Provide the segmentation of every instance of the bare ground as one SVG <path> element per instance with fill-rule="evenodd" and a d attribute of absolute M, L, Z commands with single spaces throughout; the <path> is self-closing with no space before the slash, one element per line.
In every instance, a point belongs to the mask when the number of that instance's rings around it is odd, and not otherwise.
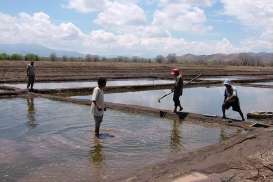
<path fill-rule="evenodd" d="M 184 75 L 194 75 L 201 73 L 204 75 L 260 75 L 269 74 L 273 75 L 273 67 L 257 67 L 235 66 L 225 66 L 221 65 L 217 66 L 192 65 L 170 64 L 144 63 L 133 63 L 111 62 L 64 62 L 60 61 L 56 62 L 46 61 L 35 62 L 37 73 L 37 81 L 51 81 L 86 80 L 96 79 L 101 76 L 109 78 L 140 78 L 147 77 L 166 78 L 170 77 L 170 70 L 175 67 L 180 67 L 183 71 Z M 20 61 L 0 61 L 0 82 L 21 82 L 26 80 L 26 65 L 30 62 Z"/>

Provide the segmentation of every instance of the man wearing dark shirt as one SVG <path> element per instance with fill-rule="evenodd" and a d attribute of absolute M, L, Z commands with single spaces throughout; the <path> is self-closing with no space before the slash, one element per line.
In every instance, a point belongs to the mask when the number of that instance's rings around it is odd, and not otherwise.
<path fill-rule="evenodd" d="M 35 71 L 34 62 L 32 61 L 31 63 L 27 65 L 27 75 L 28 79 L 27 88 L 28 90 L 30 86 L 30 91 L 33 91 L 33 88 L 35 80 Z"/>
<path fill-rule="evenodd" d="M 181 73 L 179 69 L 173 69 L 171 73 L 171 75 L 173 75 L 175 79 L 175 84 L 173 89 L 171 90 L 175 93 L 173 95 L 174 107 L 174 111 L 172 112 L 177 112 L 177 107 L 179 107 L 179 111 L 182 111 L 183 110 L 183 106 L 182 108 L 180 101 L 180 96 L 182 96 L 183 92 L 183 78 Z"/>

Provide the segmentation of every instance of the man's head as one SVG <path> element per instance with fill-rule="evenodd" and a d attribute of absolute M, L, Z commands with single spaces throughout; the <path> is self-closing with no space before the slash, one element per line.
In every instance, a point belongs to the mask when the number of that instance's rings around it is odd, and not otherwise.
<path fill-rule="evenodd" d="M 224 86 L 229 89 L 230 89 L 232 85 L 231 86 L 231 81 L 227 79 L 224 81 Z"/>
<path fill-rule="evenodd" d="M 175 77 L 179 75 L 180 74 L 180 70 L 177 68 L 175 68 L 171 70 L 171 75 L 173 75 Z"/>
<path fill-rule="evenodd" d="M 34 62 L 32 60 L 30 64 L 33 66 L 34 64 Z"/>
<path fill-rule="evenodd" d="M 104 78 L 99 78 L 98 81 L 98 86 L 101 88 L 105 88 L 106 86 L 106 82 L 108 81 Z"/>

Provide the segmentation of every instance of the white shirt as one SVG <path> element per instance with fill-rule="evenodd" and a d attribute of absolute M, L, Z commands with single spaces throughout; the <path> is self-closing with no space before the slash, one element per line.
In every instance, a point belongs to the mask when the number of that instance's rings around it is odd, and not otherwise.
<path fill-rule="evenodd" d="M 91 110 L 92 114 L 94 114 L 96 116 L 103 116 L 104 112 L 104 94 L 103 90 L 98 87 L 94 88 L 91 100 L 92 102 L 91 106 Z M 97 108 L 93 102 L 94 101 L 96 101 L 97 106 Z M 98 110 L 98 107 L 101 108 L 101 111 Z"/>
<path fill-rule="evenodd" d="M 237 91 L 236 87 L 232 86 L 231 91 L 232 89 L 232 93 L 230 93 L 226 90 L 228 89 L 225 89 L 225 95 L 226 97 L 237 96 Z"/>

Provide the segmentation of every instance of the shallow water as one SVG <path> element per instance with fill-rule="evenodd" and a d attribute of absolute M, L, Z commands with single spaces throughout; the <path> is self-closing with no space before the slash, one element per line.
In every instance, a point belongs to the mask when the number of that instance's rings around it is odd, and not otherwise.
<path fill-rule="evenodd" d="M 242 80 L 253 79 L 257 79 L 265 77 L 270 77 L 268 76 L 251 76 L 247 75 L 249 76 L 245 76 L 241 75 L 243 76 L 224 76 L 208 77 L 201 77 L 200 80 L 219 80 L 223 81 L 227 79 L 232 80 Z"/>
<path fill-rule="evenodd" d="M 251 83 L 254 84 L 263 85 L 267 85 L 272 86 L 273 85 L 273 81 L 269 81 L 271 82 L 263 82 Z"/>
<path fill-rule="evenodd" d="M 74 88 L 78 88 L 93 87 L 97 86 L 97 82 L 95 81 L 74 81 L 72 82 L 46 82 L 48 83 L 43 82 L 39 82 L 35 83 L 34 88 L 37 89 L 55 89 Z M 135 85 L 146 85 L 163 84 L 167 84 L 175 82 L 172 80 L 149 79 L 129 79 L 125 80 L 121 79 L 119 80 L 110 80 L 107 82 L 107 86 L 116 86 Z M 22 89 L 24 89 L 26 88 L 26 84 L 24 83 L 20 83 L 18 84 L 3 84 L 6 86 L 10 86 Z"/>
<path fill-rule="evenodd" d="M 224 87 L 197 87 L 195 88 L 189 88 L 185 89 L 182 97 L 181 98 L 181 103 L 185 111 L 202 114 L 217 115 L 222 116 L 221 106 L 223 102 L 224 96 Z M 133 92 L 119 93 L 105 94 L 105 100 L 109 102 L 138 105 L 163 109 L 167 109 L 172 110 L 173 106 L 172 95 L 162 99 L 160 103 L 158 102 L 158 98 L 167 93 L 171 90 L 152 90 L 150 91 L 143 91 Z M 273 105 L 273 89 L 246 87 L 236 86 L 240 100 L 241 108 L 245 115 L 250 112 L 259 111 L 272 111 Z M 232 118 L 241 119 L 238 113 L 234 112 L 230 110 L 227 111 L 227 116 L 234 117 Z M 90 96 L 77 96 L 74 98 L 90 99 Z"/>
<path fill-rule="evenodd" d="M 216 127 L 207 127 L 185 122 L 173 121 L 150 116 L 136 114 L 134 115 L 110 110 L 105 113 L 104 121 L 102 125 L 101 135 L 101 139 L 95 139 L 93 136 L 94 123 L 90 116 L 90 108 L 87 106 L 65 103 L 39 98 L 32 98 L 26 99 L 15 98 L 11 99 L 1 99 L 0 114 L 1 112 L 0 127 L 0 178 L 5 181 L 101 181 L 102 179 L 108 181 L 113 178 L 132 172 L 147 165 L 155 163 L 167 159 L 178 152 L 186 152 L 194 150 L 207 145 L 218 143 L 237 131 L 229 129 L 223 129 Z"/>

